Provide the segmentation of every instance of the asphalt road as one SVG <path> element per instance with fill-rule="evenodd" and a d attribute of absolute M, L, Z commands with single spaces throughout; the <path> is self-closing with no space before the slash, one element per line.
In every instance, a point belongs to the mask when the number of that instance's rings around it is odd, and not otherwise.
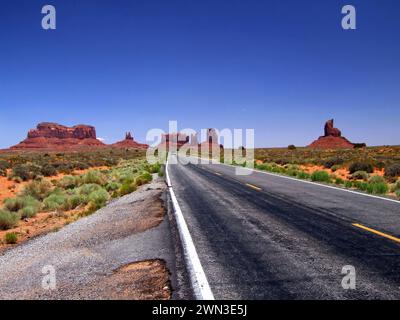
<path fill-rule="evenodd" d="M 400 299 L 400 243 L 395 240 L 400 237 L 400 203 L 380 199 L 262 173 L 255 172 L 248 176 L 237 176 L 233 167 L 216 164 L 169 164 L 169 173 L 174 190 L 188 226 L 208 281 L 216 299 Z M 342 286 L 343 266 L 354 266 L 356 288 L 345 290 Z M 357 227 L 354 223 L 366 226 L 368 230 Z"/>

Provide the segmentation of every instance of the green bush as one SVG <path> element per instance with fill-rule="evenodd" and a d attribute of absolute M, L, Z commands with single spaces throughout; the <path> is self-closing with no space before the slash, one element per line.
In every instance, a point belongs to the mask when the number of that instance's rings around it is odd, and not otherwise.
<path fill-rule="evenodd" d="M 76 186 L 77 188 L 79 178 L 74 176 L 68 175 L 65 176 L 57 182 L 57 186 L 63 189 L 74 189 Z"/>
<path fill-rule="evenodd" d="M 374 169 L 372 165 L 372 164 L 365 162 L 355 162 L 351 164 L 350 163 L 349 170 L 350 174 L 352 174 L 358 171 L 364 171 L 368 173 L 373 173 Z"/>
<path fill-rule="evenodd" d="M 41 174 L 46 177 L 48 177 L 53 176 L 57 174 L 57 170 L 56 169 L 53 165 L 49 164 L 45 164 L 41 169 Z"/>
<path fill-rule="evenodd" d="M 100 185 L 96 184 L 83 184 L 83 185 L 76 189 L 76 192 L 81 195 L 88 195 L 93 192 L 102 189 L 102 188 Z"/>
<path fill-rule="evenodd" d="M 324 166 L 325 168 L 329 168 L 329 169 L 336 165 L 336 166 L 338 165 L 342 165 L 344 163 L 343 159 L 335 157 L 336 158 L 331 158 L 325 161 Z"/>
<path fill-rule="evenodd" d="M 11 167 L 10 163 L 8 161 L 4 160 L 0 160 L 0 169 L 5 170 L 10 169 Z"/>
<path fill-rule="evenodd" d="M 311 175 L 303 171 L 298 171 L 297 176 L 297 178 L 305 180 L 310 179 Z"/>
<path fill-rule="evenodd" d="M 28 205 L 21 209 L 19 212 L 21 216 L 21 218 L 25 219 L 26 218 L 31 218 L 35 216 L 36 216 L 39 207 L 34 206 L 30 206 Z"/>
<path fill-rule="evenodd" d="M 109 182 L 105 187 L 108 192 L 110 192 L 118 190 L 121 186 L 121 184 L 117 182 Z"/>
<path fill-rule="evenodd" d="M 44 209 L 47 211 L 59 210 L 63 210 L 68 208 L 68 197 L 64 194 L 60 192 L 55 192 L 43 200 Z"/>
<path fill-rule="evenodd" d="M 25 187 L 22 193 L 22 194 L 27 196 L 31 196 L 39 200 L 42 200 L 48 196 L 51 192 L 53 188 L 53 186 L 50 181 L 44 180 L 40 180 L 42 181 L 34 181 L 30 183 L 26 186 Z"/>
<path fill-rule="evenodd" d="M 91 193 L 88 197 L 89 202 L 93 204 L 94 204 L 95 208 L 99 209 L 100 208 L 104 206 L 109 199 L 110 197 L 107 191 L 103 189 L 101 189 Z"/>
<path fill-rule="evenodd" d="M 30 171 L 27 165 L 15 165 L 17 166 L 13 167 L 11 176 L 13 177 L 22 179 L 24 181 L 31 179 L 31 176 Z"/>
<path fill-rule="evenodd" d="M 336 178 L 335 180 L 335 184 L 339 185 L 343 185 L 345 183 L 343 179 L 339 178 Z"/>
<path fill-rule="evenodd" d="M 97 170 L 90 170 L 82 176 L 82 182 L 85 184 L 96 184 L 102 186 L 106 184 L 107 182 L 107 178 L 104 174 Z"/>
<path fill-rule="evenodd" d="M 353 178 L 351 179 L 366 180 L 367 180 L 369 176 L 367 172 L 363 171 L 357 171 L 353 173 L 351 177 Z"/>
<path fill-rule="evenodd" d="M 135 184 L 136 186 L 140 186 L 145 184 L 151 181 L 152 181 L 152 175 L 148 172 L 143 172 L 141 175 L 135 178 Z"/>
<path fill-rule="evenodd" d="M 400 198 L 400 189 L 397 189 L 395 193 L 396 193 L 396 196 Z"/>
<path fill-rule="evenodd" d="M 376 194 L 385 194 L 388 192 L 389 188 L 387 184 L 385 183 L 379 182 L 381 183 L 369 183 L 366 191 L 369 193 Z"/>
<path fill-rule="evenodd" d="M 340 165 L 334 165 L 329 169 L 333 170 L 331 171 L 334 172 L 342 168 L 342 166 Z"/>
<path fill-rule="evenodd" d="M 330 182 L 330 178 L 329 174 L 325 171 L 316 171 L 311 174 L 311 180 L 315 182 Z"/>
<path fill-rule="evenodd" d="M 377 183 L 386 183 L 385 179 L 383 177 L 379 176 L 373 176 L 367 181 L 372 184 Z"/>
<path fill-rule="evenodd" d="M 5 238 L 5 243 L 8 244 L 13 244 L 17 243 L 18 239 L 18 237 L 16 233 L 12 232 L 13 233 L 8 233 L 6 234 L 4 240 Z"/>
<path fill-rule="evenodd" d="M 88 203 L 88 200 L 86 196 L 84 195 L 75 194 L 70 196 L 69 196 L 67 200 L 67 208 L 70 209 L 74 209 L 78 207 L 79 205 Z"/>
<path fill-rule="evenodd" d="M 121 196 L 132 193 L 132 192 L 136 191 L 137 188 L 135 184 L 133 183 L 123 183 L 120 188 L 118 192 L 120 196 Z"/>
<path fill-rule="evenodd" d="M 158 163 L 151 165 L 150 168 L 150 173 L 158 173 L 160 171 L 161 167 L 162 166 Z"/>
<path fill-rule="evenodd" d="M 18 213 L 7 211 L 9 210 L 0 209 L 0 230 L 5 230 L 10 229 L 16 226 L 21 217 L 20 216 Z"/>
<path fill-rule="evenodd" d="M 345 181 L 345 184 L 344 184 L 346 188 L 349 188 L 353 187 L 353 182 L 351 181 Z"/>
<path fill-rule="evenodd" d="M 396 164 L 389 165 L 389 166 L 385 168 L 385 176 L 388 177 L 395 178 L 399 176 L 400 176 L 400 163 L 394 163 Z"/>
<path fill-rule="evenodd" d="M 4 206 L 8 211 L 17 212 L 25 208 L 26 207 L 30 207 L 34 209 L 36 214 L 37 213 L 40 207 L 40 202 L 36 199 L 31 196 L 19 196 L 15 198 L 9 198 L 4 201 Z"/>

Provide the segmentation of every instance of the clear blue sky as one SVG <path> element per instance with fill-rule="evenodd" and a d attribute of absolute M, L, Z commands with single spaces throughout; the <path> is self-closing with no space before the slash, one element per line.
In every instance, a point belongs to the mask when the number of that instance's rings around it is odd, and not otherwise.
<path fill-rule="evenodd" d="M 334 117 L 337 125 L 352 142 L 366 142 L 370 145 L 399 144 L 400 90 L 400 0 L 301 1 L 297 0 L 157 0 L 67 0 L 61 1 L 1 0 L 0 8 L 0 148 L 8 147 L 25 138 L 26 132 L 40 121 L 52 121 L 67 125 L 82 123 L 96 125 L 98 135 L 109 143 L 121 139 L 127 130 L 131 130 L 137 140 L 143 141 L 149 128 L 167 129 L 168 120 L 178 120 L 180 128 L 255 128 L 257 146 L 305 145 L 321 135 L 324 121 Z M 357 31 L 344 31 L 341 27 L 341 7 L 351 3 L 357 8 Z M 44 4 L 53 4 L 57 10 L 57 31 L 41 30 L 41 9 Z"/>

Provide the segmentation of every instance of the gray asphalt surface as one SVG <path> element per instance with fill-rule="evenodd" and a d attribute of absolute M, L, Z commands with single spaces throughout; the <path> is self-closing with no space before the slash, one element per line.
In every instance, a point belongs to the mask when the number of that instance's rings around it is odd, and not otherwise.
<path fill-rule="evenodd" d="M 0 258 L 0 299 L 108 299 L 108 296 L 103 294 L 105 288 L 97 288 L 95 284 L 111 274 L 118 268 L 129 263 L 152 259 L 161 259 L 166 261 L 167 267 L 171 274 L 172 289 L 174 289 L 173 298 L 182 298 L 182 270 L 176 265 L 174 240 L 171 231 L 170 222 L 166 214 L 162 223 L 158 226 L 140 233 L 132 232 L 132 223 L 140 222 L 144 209 L 135 209 L 137 204 L 141 203 L 150 196 L 159 194 L 161 190 L 165 190 L 165 182 L 160 179 L 142 187 L 138 191 L 118 199 L 89 217 L 83 218 L 63 228 L 59 231 L 42 236 L 7 251 Z M 56 290 L 46 290 L 42 288 L 42 268 L 49 265 L 53 266 L 56 272 Z M 89 286 L 95 289 L 91 291 L 85 290 Z"/>
<path fill-rule="evenodd" d="M 235 168 L 217 164 L 197 165 L 173 165 L 169 166 L 170 178 L 210 285 L 216 299 L 400 299 L 400 244 L 378 235 L 354 227 L 351 223 L 359 223 L 394 236 L 400 236 L 400 204 L 278 177 L 255 172 L 249 176 L 235 176 Z M 343 279 L 342 268 L 348 265 L 354 266 L 356 271 L 356 290 L 344 290 L 341 284 Z M 252 189 L 247 183 L 261 189 Z"/>

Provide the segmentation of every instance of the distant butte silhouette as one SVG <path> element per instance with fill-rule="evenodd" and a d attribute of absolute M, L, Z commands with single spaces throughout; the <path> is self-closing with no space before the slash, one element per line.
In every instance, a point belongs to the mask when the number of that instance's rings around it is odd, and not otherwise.
<path fill-rule="evenodd" d="M 319 137 L 318 139 L 311 143 L 308 147 L 318 149 L 345 149 L 354 148 L 354 144 L 352 143 L 344 137 L 343 138 L 340 130 L 334 127 L 334 119 L 330 119 L 325 123 L 324 132 L 324 136 Z"/>

